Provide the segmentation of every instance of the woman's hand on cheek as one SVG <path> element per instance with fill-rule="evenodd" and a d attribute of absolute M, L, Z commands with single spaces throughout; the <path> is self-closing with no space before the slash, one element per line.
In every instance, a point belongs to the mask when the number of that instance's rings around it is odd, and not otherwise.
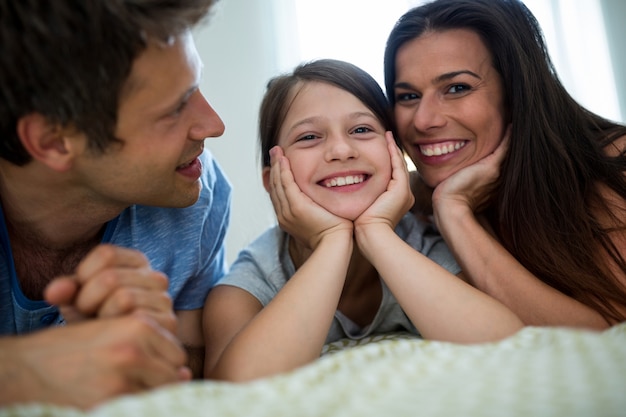
<path fill-rule="evenodd" d="M 509 125 L 501 142 L 493 152 L 477 162 L 458 171 L 435 187 L 432 198 L 434 216 L 437 225 L 445 210 L 451 210 L 457 207 L 461 206 L 475 212 L 480 211 L 487 202 L 491 194 L 494 185 L 500 175 L 500 166 L 508 149 L 510 137 L 511 126 Z"/>
<path fill-rule="evenodd" d="M 355 220 L 355 227 L 361 227 L 375 223 L 384 223 L 388 225 L 393 229 L 412 206 L 414 202 L 414 197 L 411 191 L 407 166 L 402 153 L 395 143 L 391 132 L 387 132 L 386 137 L 391 163 L 391 178 L 387 187 L 386 191 L 381 194 L 372 205 Z"/>
<path fill-rule="evenodd" d="M 338 230 L 349 230 L 351 235 L 353 226 L 351 221 L 334 215 L 316 203 L 303 192 L 296 183 L 287 157 L 285 157 L 280 147 L 276 146 L 270 150 L 271 164 L 269 187 L 270 196 L 280 227 L 290 235 L 310 248 L 314 250 L 324 236 Z"/>

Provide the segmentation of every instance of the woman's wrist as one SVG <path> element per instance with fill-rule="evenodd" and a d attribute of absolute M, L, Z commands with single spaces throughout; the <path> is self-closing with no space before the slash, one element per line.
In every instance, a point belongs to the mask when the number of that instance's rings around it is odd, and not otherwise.
<path fill-rule="evenodd" d="M 433 205 L 433 210 L 434 218 L 437 228 L 446 240 L 456 230 L 461 230 L 460 227 L 468 221 L 477 221 L 475 214 L 470 206 L 457 200 L 449 200 L 447 201 L 440 201 Z"/>

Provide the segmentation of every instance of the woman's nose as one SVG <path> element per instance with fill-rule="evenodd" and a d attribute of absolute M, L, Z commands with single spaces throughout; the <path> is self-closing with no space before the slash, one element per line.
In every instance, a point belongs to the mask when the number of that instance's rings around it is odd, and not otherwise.
<path fill-rule="evenodd" d="M 433 128 L 442 127 L 445 123 L 445 118 L 441 108 L 441 104 L 435 97 L 423 96 L 416 107 L 413 119 L 414 126 L 418 131 L 425 132 Z"/>

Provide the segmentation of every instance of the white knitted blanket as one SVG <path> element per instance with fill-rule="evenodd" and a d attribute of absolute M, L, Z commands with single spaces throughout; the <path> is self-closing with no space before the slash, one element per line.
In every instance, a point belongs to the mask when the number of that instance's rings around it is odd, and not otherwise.
<path fill-rule="evenodd" d="M 39 417 L 106 417 L 147 416 L 152 417 L 241 416 L 294 417 L 317 416 L 330 417 L 337 416 L 427 416 L 534 417 L 547 416 L 626 417 L 626 322 L 599 333 L 568 329 L 529 327 L 501 342 L 477 345 L 462 345 L 416 339 L 404 334 L 381 336 L 358 342 L 342 341 L 326 346 L 323 355 L 318 361 L 289 373 L 242 384 L 207 381 L 198 381 L 162 388 L 148 393 L 118 398 L 87 412 L 41 404 L 23 405 L 0 409 L 0 416 Z"/>

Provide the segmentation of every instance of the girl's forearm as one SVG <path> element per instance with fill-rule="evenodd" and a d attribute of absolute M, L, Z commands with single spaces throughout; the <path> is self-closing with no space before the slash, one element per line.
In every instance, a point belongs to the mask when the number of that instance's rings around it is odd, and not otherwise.
<path fill-rule="evenodd" d="M 351 233 L 344 233 L 345 236 L 337 236 L 325 237 L 307 260 L 287 282 L 274 298 L 232 341 L 226 348 L 214 370 L 214 374 L 217 378 L 240 381 L 253 379 L 291 370 L 310 362 L 319 356 L 331 325 L 344 284 L 353 246 Z"/>

